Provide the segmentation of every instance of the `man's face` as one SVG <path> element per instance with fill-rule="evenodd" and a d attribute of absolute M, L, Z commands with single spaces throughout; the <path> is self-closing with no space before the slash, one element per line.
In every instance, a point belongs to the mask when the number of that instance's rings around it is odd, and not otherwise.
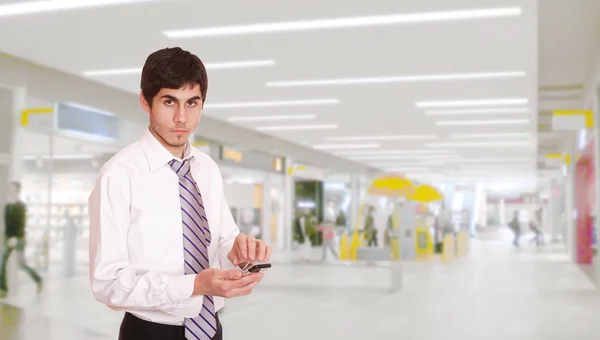
<path fill-rule="evenodd" d="M 180 153 L 176 156 L 181 156 L 182 149 L 188 141 L 190 135 L 196 128 L 201 116 L 203 106 L 199 84 L 192 87 L 188 85 L 178 89 L 162 89 L 153 99 L 151 107 L 141 94 L 140 99 L 143 108 L 149 115 L 150 128 L 156 138 L 173 154 Z"/>

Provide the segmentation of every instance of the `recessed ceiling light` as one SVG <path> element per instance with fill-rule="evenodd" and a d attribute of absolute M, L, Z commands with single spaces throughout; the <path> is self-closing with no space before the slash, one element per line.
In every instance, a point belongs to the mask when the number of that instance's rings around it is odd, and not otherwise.
<path fill-rule="evenodd" d="M 508 106 L 517 105 L 524 105 L 528 104 L 528 98 L 506 98 L 502 99 L 490 99 L 468 100 L 437 101 L 421 101 L 416 103 L 417 108 L 427 108 L 450 107 L 466 107 L 489 106 L 499 106 L 504 105 Z"/>
<path fill-rule="evenodd" d="M 327 124 L 323 125 L 301 125 L 279 126 L 269 126 L 257 127 L 256 130 L 263 131 L 280 131 L 303 130 L 313 130 L 332 129 L 336 129 L 340 126 L 333 124 Z"/>
<path fill-rule="evenodd" d="M 434 160 L 443 159 L 449 159 L 460 158 L 456 155 L 445 155 L 440 155 L 372 155 L 358 156 L 346 157 L 354 160 L 396 160 L 417 159 L 430 159 Z"/>
<path fill-rule="evenodd" d="M 402 140 L 421 140 L 434 139 L 438 137 L 435 135 L 396 135 L 392 136 L 360 136 L 338 137 L 326 137 L 325 140 L 336 141 L 366 141 L 373 140 L 371 141 Z"/>
<path fill-rule="evenodd" d="M 250 61 L 221 62 L 215 63 L 206 63 L 204 67 L 208 70 L 230 69 L 247 68 L 260 67 L 271 66 L 275 64 L 273 60 L 254 60 Z M 112 69 L 98 70 L 88 71 L 82 72 L 86 76 L 107 76 L 130 75 L 134 74 L 136 75 L 141 74 L 142 70 L 141 66 L 136 68 L 126 68 Z"/>
<path fill-rule="evenodd" d="M 529 142 L 524 142 L 496 141 L 491 142 L 469 142 L 459 143 L 461 142 L 453 143 L 431 143 L 425 144 L 425 147 L 441 148 L 448 147 L 503 147 L 526 146 L 530 146 L 533 144 Z"/>
<path fill-rule="evenodd" d="M 535 160 L 528 158 L 504 158 L 500 157 L 498 158 L 464 158 L 460 159 L 460 163 L 497 163 L 526 162 L 531 162 Z"/>
<path fill-rule="evenodd" d="M 334 152 L 338 155 L 344 156 L 361 155 L 408 155 L 431 154 L 443 154 L 454 153 L 454 151 L 446 149 L 440 150 L 433 150 L 430 149 L 426 150 L 381 150 L 359 151 L 348 151 Z"/>
<path fill-rule="evenodd" d="M 408 172 L 426 172 L 431 170 L 431 168 L 427 167 L 391 167 L 389 168 L 385 168 L 386 171 L 395 172 L 399 172 L 403 173 Z"/>
<path fill-rule="evenodd" d="M 357 27 L 365 27 L 386 25 L 420 23 L 442 21 L 452 21 L 501 17 L 511 17 L 521 15 L 522 10 L 518 7 L 507 7 L 503 8 L 478 9 L 432 12 L 414 13 L 376 16 L 337 18 L 300 21 L 274 22 L 244 25 L 200 28 L 194 29 L 168 30 L 162 33 L 170 38 L 184 38 L 218 36 L 243 35 L 265 33 L 333 29 Z"/>
<path fill-rule="evenodd" d="M 498 138 L 531 138 L 531 134 L 527 133 L 478 133 L 476 134 L 454 134 L 450 135 L 450 139 L 477 139 Z"/>
<path fill-rule="evenodd" d="M 313 148 L 323 150 L 329 150 L 350 149 L 373 149 L 378 148 L 381 146 L 378 144 L 324 144 L 320 145 L 314 145 Z"/>
<path fill-rule="evenodd" d="M 38 13 L 70 10 L 115 5 L 125 5 L 139 3 L 149 2 L 158 0 L 88 0 L 84 1 L 64 0 L 49 0 L 47 1 L 27 1 L 17 2 L 0 5 L 0 17 L 9 16 L 14 16 Z"/>
<path fill-rule="evenodd" d="M 317 115 L 311 114 L 307 115 L 284 115 L 262 116 L 240 116 L 227 118 L 228 121 L 235 122 L 241 122 L 262 121 L 274 121 L 297 120 L 306 120 L 315 119 Z"/>
<path fill-rule="evenodd" d="M 208 103 L 203 106 L 207 109 L 224 109 L 247 108 L 270 107 L 304 106 L 323 105 L 335 105 L 341 102 L 337 99 L 313 99 L 309 100 L 299 100 L 277 101 L 244 102 L 222 103 Z"/>
<path fill-rule="evenodd" d="M 428 115 L 456 115 L 463 114 L 468 115 L 475 114 L 473 115 L 486 114 L 490 114 L 513 113 L 524 113 L 528 112 L 528 108 L 496 108 L 492 109 L 477 109 L 455 110 L 446 110 L 426 111 L 425 114 Z"/>
<path fill-rule="evenodd" d="M 447 74 L 429 75 L 403 76 L 378 77 L 358 78 L 335 79 L 309 80 L 283 81 L 269 82 L 265 85 L 269 87 L 297 87 L 320 86 L 347 85 L 374 84 L 397 83 L 413 82 L 436 81 L 459 80 L 487 79 L 500 78 L 506 78 L 523 77 L 527 74 L 522 71 L 516 71 L 512 72 L 498 72 L 476 73 Z"/>
<path fill-rule="evenodd" d="M 531 121 L 528 119 L 504 119 L 500 120 L 467 120 L 445 121 L 440 121 L 435 124 L 442 126 L 450 126 L 473 125 L 510 125 L 527 124 Z"/>

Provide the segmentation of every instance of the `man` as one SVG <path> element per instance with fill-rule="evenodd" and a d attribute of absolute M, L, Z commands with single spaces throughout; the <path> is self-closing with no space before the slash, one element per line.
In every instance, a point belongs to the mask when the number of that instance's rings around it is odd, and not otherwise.
<path fill-rule="evenodd" d="M 126 311 L 120 330 L 119 339 L 170 340 L 182 339 L 195 340 L 222 339 L 222 330 L 217 311 L 224 306 L 224 299 L 250 294 L 263 277 L 262 272 L 243 276 L 239 267 L 248 262 L 268 261 L 272 250 L 263 242 L 239 233 L 224 197 L 222 179 L 219 169 L 212 159 L 192 147 L 188 141 L 199 121 L 206 96 L 208 82 L 205 67 L 198 57 L 179 48 L 167 48 L 151 53 L 142 69 L 140 103 L 149 116 L 149 127 L 140 140 L 120 151 L 102 167 L 89 199 L 90 227 L 90 277 L 92 290 L 97 300 L 115 310 Z"/>
<path fill-rule="evenodd" d="M 20 197 L 21 191 L 21 184 L 18 182 L 13 182 L 9 184 L 8 201 L 5 207 L 4 212 L 5 238 L 5 249 L 0 266 L 0 297 L 6 296 L 8 292 L 7 279 L 7 262 L 14 249 L 16 251 L 19 267 L 27 272 L 37 285 L 38 294 L 42 289 L 42 280 L 39 274 L 33 269 L 26 264 L 24 251 L 25 247 L 26 208 L 25 203 L 21 201 Z"/>

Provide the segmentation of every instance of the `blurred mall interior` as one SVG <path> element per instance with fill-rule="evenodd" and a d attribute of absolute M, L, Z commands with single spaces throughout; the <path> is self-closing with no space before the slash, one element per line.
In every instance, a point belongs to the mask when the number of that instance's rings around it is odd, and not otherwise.
<path fill-rule="evenodd" d="M 150 52 L 176 45 L 199 56 L 207 66 L 209 83 L 203 117 L 189 143 L 212 157 L 222 172 L 225 197 L 240 231 L 265 241 L 273 247 L 272 267 L 250 296 L 230 299 L 220 314 L 226 339 L 469 339 L 598 339 L 600 259 L 597 255 L 600 160 L 600 0 L 419 0 L 325 1 L 71 0 L 0 0 L 0 205 L 7 206 L 10 182 L 22 184 L 21 199 L 27 207 L 24 259 L 44 280 L 41 288 L 19 266 L 19 251 L 6 258 L 8 292 L 0 298 L 0 340 L 117 339 L 123 314 L 96 301 L 90 287 L 88 200 L 100 168 L 119 150 L 141 138 L 149 121 L 139 102 L 141 68 Z M 15 246 L 1 232 L 0 255 Z M 334 226 L 333 241 L 324 236 L 323 225 Z"/>

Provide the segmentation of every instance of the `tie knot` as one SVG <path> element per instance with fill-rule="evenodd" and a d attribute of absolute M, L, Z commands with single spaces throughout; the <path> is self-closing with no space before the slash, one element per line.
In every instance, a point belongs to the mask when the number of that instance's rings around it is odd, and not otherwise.
<path fill-rule="evenodd" d="M 186 175 L 190 172 L 190 164 L 189 159 L 184 160 L 180 161 L 173 159 L 169 164 L 173 171 L 180 177 L 182 177 Z"/>

